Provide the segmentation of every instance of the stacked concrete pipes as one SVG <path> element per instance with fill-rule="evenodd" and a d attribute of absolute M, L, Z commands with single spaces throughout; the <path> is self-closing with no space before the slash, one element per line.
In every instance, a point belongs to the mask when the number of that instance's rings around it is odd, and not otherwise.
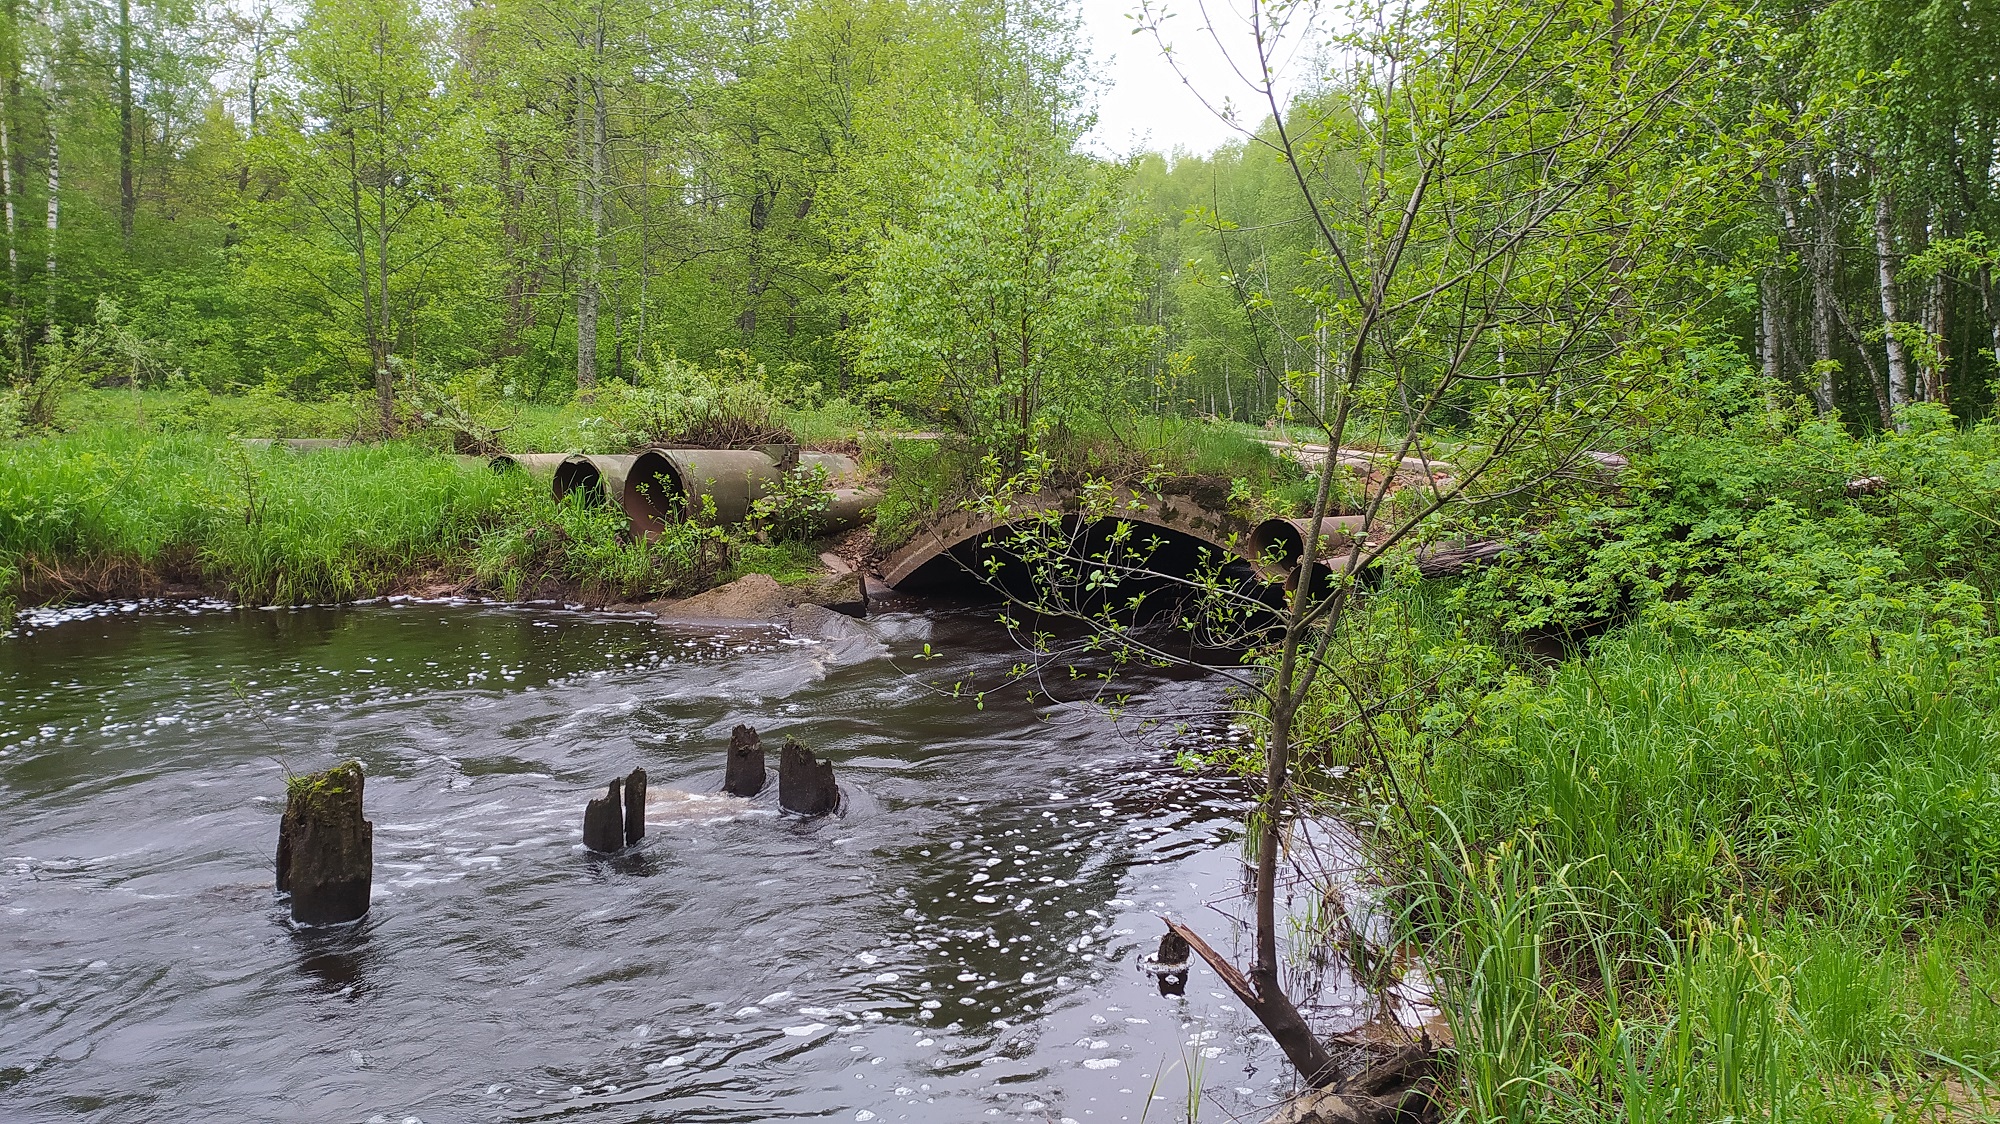
<path fill-rule="evenodd" d="M 495 471 L 518 469 L 549 478 L 556 499 L 580 490 L 588 503 L 619 506 L 630 521 L 634 537 L 660 533 L 671 523 L 691 520 L 705 525 L 734 526 L 749 520 L 755 503 L 776 489 L 785 474 L 799 468 L 824 467 L 833 498 L 822 519 L 826 533 L 855 527 L 869 515 L 881 499 L 881 490 L 860 484 L 858 462 L 843 454 L 802 451 L 795 445 L 777 445 L 748 449 L 698 449 L 652 448 L 633 455 L 521 454 L 494 458 Z"/>

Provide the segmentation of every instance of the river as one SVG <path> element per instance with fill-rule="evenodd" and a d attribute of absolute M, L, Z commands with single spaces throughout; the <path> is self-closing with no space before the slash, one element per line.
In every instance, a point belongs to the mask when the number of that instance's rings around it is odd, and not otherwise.
<path fill-rule="evenodd" d="M 198 604 L 127 604 L 31 615 L 0 641 L 0 1117 L 10 1121 L 261 1120 L 344 1121 L 1077 1121 L 1185 1120 L 1190 1088 L 1200 1088 L 1204 1119 L 1260 1119 L 1292 1086 L 1274 1046 L 1204 969 L 1181 998 L 1162 997 L 1137 965 L 1172 912 L 1232 948 L 1245 792 L 1235 781 L 1176 769 L 1173 746 L 1093 713 L 999 693 L 978 704 L 935 688 L 967 674 L 994 679 L 1019 657 L 989 609 L 887 614 L 864 622 L 868 636 L 840 644 L 665 628 L 644 617 L 397 600 L 337 608 L 257 610 Z M 313 771 L 351 757 L 364 763 L 376 861 L 372 913 L 357 927 L 299 932 L 270 887 L 286 771 Z M 846 805 L 838 816 L 807 822 L 778 814 L 771 791 L 748 803 L 719 795 L 724 751 L 733 724 L 756 726 L 772 751 L 788 733 L 835 762 Z M 650 834 L 637 854 L 606 860 L 580 847 L 582 803 L 636 764 L 651 774 Z M 1221 686 L 1191 673 L 1150 672 L 1135 681 L 1135 710 L 1220 712 Z M 1356 1022 L 1365 996 L 1335 984 L 1321 996 L 1323 1013 Z M 1235 737 L 1217 718 L 1182 739 Z"/>

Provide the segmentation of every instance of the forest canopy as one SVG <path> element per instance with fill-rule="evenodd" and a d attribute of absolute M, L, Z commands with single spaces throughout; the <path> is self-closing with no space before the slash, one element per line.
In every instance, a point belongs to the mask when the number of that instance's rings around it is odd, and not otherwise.
<path fill-rule="evenodd" d="M 3 334 L 15 384 L 82 367 L 100 383 L 266 390 L 304 399 L 372 391 L 390 429 L 400 388 L 422 379 L 472 379 L 525 402 L 589 399 L 601 381 L 641 382 L 657 364 L 741 353 L 781 399 L 842 399 L 1009 441 L 1108 401 L 1258 423 L 1310 399 L 1327 378 L 1329 310 L 1337 304 L 1305 199 L 1349 196 L 1368 180 L 1352 166 L 1356 73 L 1328 64 L 1267 110 L 1250 98 L 1239 140 L 1210 153 L 1097 155 L 1085 148 L 1096 77 L 1074 5 L 1055 0 L 790 0 L 732 5 L 693 0 L 510 0 L 430 7 L 411 0 L 312 0 L 300 6 L 41 0 L 10 5 L 5 16 L 0 141 L 9 260 Z M 1636 159 L 1623 171 L 1629 228 L 1673 243 L 1678 266 L 1644 295 L 1698 325 L 1701 347 L 1731 346 L 1763 375 L 1862 430 L 1892 426 L 1902 405 L 1929 401 L 1971 417 L 1989 409 L 2000 315 L 1993 274 L 2000 248 L 2000 8 L 1983 0 L 1894 5 L 1847 1 L 1710 7 L 1699 24 L 1668 29 L 1702 60 L 1700 105 L 1680 108 L 1684 135 L 1759 138 L 1738 179 L 1671 216 L 1640 212 L 1683 186 L 1645 178 L 1683 165 Z M 1478 19 L 1597 26 L 1626 4 L 1481 4 Z M 1507 340 L 1495 333 L 1491 361 L 1504 374 Z M 1304 157 L 1296 172 L 1277 152 L 1280 140 Z M 1648 5 L 1617 17 L 1643 26 Z"/>

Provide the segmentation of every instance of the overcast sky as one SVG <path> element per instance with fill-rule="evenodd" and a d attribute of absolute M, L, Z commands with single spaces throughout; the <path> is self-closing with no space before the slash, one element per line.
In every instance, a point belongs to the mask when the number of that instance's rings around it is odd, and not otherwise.
<path fill-rule="evenodd" d="M 1133 34 L 1139 0 L 1081 0 L 1085 29 L 1095 56 L 1094 72 L 1101 84 L 1098 126 L 1088 139 L 1091 149 L 1106 155 L 1121 155 L 1139 147 L 1170 153 L 1178 146 L 1202 154 L 1237 135 L 1191 92 L 1161 52 L 1159 43 L 1151 33 Z M 1163 32 L 1186 79 L 1219 109 L 1226 99 L 1235 101 L 1242 123 L 1253 127 L 1264 115 L 1211 37 L 1202 31 L 1196 0 L 1162 0 L 1170 15 Z M 1207 0 L 1208 10 L 1216 16 L 1222 39 L 1238 59 L 1251 59 L 1247 29 L 1233 19 L 1233 10 L 1242 7 L 1228 0 Z"/>

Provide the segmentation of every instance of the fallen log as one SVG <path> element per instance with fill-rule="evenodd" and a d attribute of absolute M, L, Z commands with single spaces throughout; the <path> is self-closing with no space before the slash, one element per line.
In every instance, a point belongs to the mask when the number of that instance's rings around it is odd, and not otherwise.
<path fill-rule="evenodd" d="M 1474 566 L 1491 562 L 1517 550 L 1516 544 L 1498 540 L 1488 540 L 1435 545 L 1418 550 L 1415 564 L 1424 578 L 1435 578 L 1459 574 Z"/>

